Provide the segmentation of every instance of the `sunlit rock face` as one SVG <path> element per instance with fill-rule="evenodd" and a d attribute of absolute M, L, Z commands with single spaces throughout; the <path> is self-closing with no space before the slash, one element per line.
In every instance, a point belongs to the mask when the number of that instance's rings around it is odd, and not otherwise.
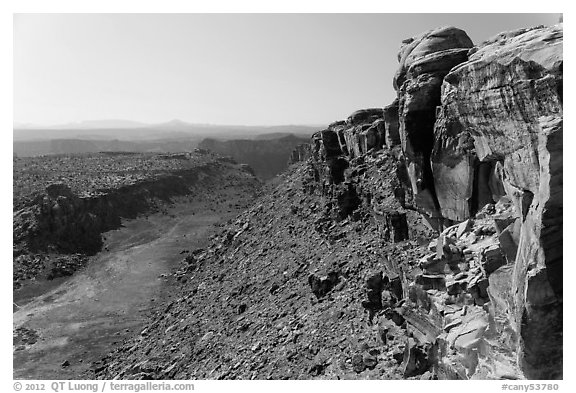
<path fill-rule="evenodd" d="M 435 191 L 441 216 L 454 221 L 461 221 L 473 215 L 488 203 L 495 203 L 505 195 L 514 203 L 517 216 L 521 223 L 517 256 L 513 265 L 497 274 L 513 284 L 511 290 L 495 285 L 489 288 L 495 315 L 505 315 L 504 310 L 498 310 L 499 305 L 512 306 L 512 312 L 503 320 L 497 320 L 496 324 L 507 325 L 519 336 L 516 345 L 521 367 L 527 378 L 554 378 L 561 374 L 562 337 L 562 107 L 563 27 L 558 25 L 502 33 L 470 51 L 468 60 L 456 66 L 444 78 L 438 117 L 434 126 L 434 145 L 431 155 L 431 165 Z"/>
<path fill-rule="evenodd" d="M 434 142 L 434 125 L 436 117 L 436 107 L 440 105 L 441 87 L 444 77 L 455 66 L 467 60 L 467 52 L 474 44 L 465 32 L 454 27 L 442 27 L 404 41 L 398 54 L 399 68 L 394 77 L 393 83 L 398 95 L 399 136 L 405 161 L 405 169 L 410 182 L 406 186 L 409 203 L 413 203 L 421 211 L 431 217 L 440 218 L 430 163 L 430 156 Z"/>

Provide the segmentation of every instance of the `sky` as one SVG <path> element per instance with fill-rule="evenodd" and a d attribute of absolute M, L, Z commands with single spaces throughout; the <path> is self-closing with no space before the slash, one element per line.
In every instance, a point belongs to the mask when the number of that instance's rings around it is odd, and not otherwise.
<path fill-rule="evenodd" d="M 345 118 L 356 109 L 387 106 L 395 98 L 391 80 L 398 66 L 397 53 L 402 40 L 438 26 L 452 25 L 464 29 L 476 44 L 500 32 L 528 26 L 556 24 L 560 14 L 14 14 L 14 122 L 20 124 L 51 125 L 91 120 L 120 119 L 156 123 L 177 119 L 192 123 L 206 123 L 228 125 L 246 125 L 325 124 Z"/>

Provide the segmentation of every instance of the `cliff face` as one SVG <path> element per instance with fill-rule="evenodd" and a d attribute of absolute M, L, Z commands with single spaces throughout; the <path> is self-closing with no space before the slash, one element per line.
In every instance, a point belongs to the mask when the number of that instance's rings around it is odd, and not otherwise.
<path fill-rule="evenodd" d="M 307 138 L 301 138 L 294 135 L 290 135 L 277 138 L 256 140 L 233 140 L 221 141 L 213 139 L 204 139 L 198 146 L 199 148 L 206 149 L 221 155 L 230 156 L 240 163 L 248 164 L 253 169 L 256 176 L 263 180 L 268 180 L 287 168 L 288 162 L 292 159 L 291 155 L 296 146 L 307 142 Z"/>
<path fill-rule="evenodd" d="M 313 136 L 313 155 L 325 193 L 340 202 L 339 218 L 346 216 L 351 206 L 375 197 L 348 177 L 362 168 L 363 157 L 381 155 L 379 148 L 390 152 L 396 165 L 396 185 L 389 183 L 402 207 L 419 211 L 441 235 L 429 248 L 435 252 L 422 259 L 410 287 L 419 293 L 407 299 L 418 315 L 407 319 L 409 332 L 434 364 L 435 371 L 439 377 L 478 378 L 497 377 L 505 374 L 530 378 L 556 378 L 561 376 L 562 352 L 562 50 L 563 29 L 560 25 L 503 33 L 475 47 L 464 31 L 452 27 L 440 28 L 404 41 L 398 55 L 400 65 L 393 82 L 399 98 L 383 110 L 358 111 L 345 122 L 337 122 Z M 456 318 L 445 310 L 448 304 L 457 305 L 463 314 Z"/>
<path fill-rule="evenodd" d="M 494 203 L 504 198 L 514 204 L 514 220 L 508 228 L 519 227 L 519 235 L 514 244 L 518 249 L 517 256 L 508 260 L 509 270 L 496 272 L 512 283 L 512 293 L 489 289 L 495 314 L 510 312 L 507 319 L 498 323 L 500 330 L 509 327 L 519 334 L 518 353 L 523 370 L 528 378 L 549 378 L 560 373 L 562 346 L 562 136 L 563 129 L 562 100 L 563 34 L 562 26 L 526 29 L 501 34 L 473 49 L 467 61 L 452 69 L 444 79 L 440 107 L 434 131 L 434 148 L 431 159 L 435 187 L 442 216 L 450 220 L 461 221 L 469 217 L 488 203 Z M 498 300 L 508 303 L 506 309 L 497 308 Z"/>
<path fill-rule="evenodd" d="M 441 88 L 444 78 L 453 67 L 466 60 L 468 51 L 474 45 L 464 31 L 451 27 L 434 30 L 404 41 L 398 56 L 400 65 L 393 82 L 398 94 L 399 130 L 403 156 L 410 183 L 407 189 L 408 200 L 424 213 L 434 219 L 439 218 L 438 205 L 430 163 L 430 157 L 434 141 L 434 130 L 436 107 L 440 104 Z"/>

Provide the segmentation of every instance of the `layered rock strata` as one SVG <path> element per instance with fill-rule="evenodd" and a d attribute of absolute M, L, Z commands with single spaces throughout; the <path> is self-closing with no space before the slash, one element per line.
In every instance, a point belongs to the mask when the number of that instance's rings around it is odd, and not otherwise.
<path fill-rule="evenodd" d="M 459 223 L 458 236 L 447 237 L 445 230 L 437 241 L 442 244 L 434 256 L 420 262 L 424 272 L 412 276 L 419 293 L 407 309 L 420 309 L 419 304 L 438 303 L 436 308 L 425 307 L 420 317 L 405 318 L 413 334 L 417 326 L 432 326 L 427 331 L 415 337 L 415 345 L 432 360 L 436 375 L 446 378 L 483 378 L 506 377 L 501 373 L 529 378 L 557 378 L 561 376 L 562 341 L 562 80 L 562 25 L 503 33 L 475 47 L 464 31 L 451 27 L 437 29 L 404 41 L 399 54 L 400 67 L 393 80 L 399 98 L 381 112 L 373 109 L 354 112 L 346 121 L 335 122 L 311 138 L 317 176 L 327 195 L 333 195 L 336 200 L 362 201 L 374 197 L 355 183 L 354 174 L 362 170 L 367 155 L 378 156 L 383 148 L 396 163 L 397 188 L 393 191 L 402 207 L 418 210 L 438 231 Z M 462 341 L 450 335 L 455 323 L 467 329 L 474 325 L 475 336 Z M 447 317 L 446 304 L 467 307 L 466 318 Z M 459 237 L 471 230 L 476 233 L 472 242 L 465 245 Z M 336 217 L 341 219 L 352 212 L 347 202 Z M 470 218 L 490 219 L 477 229 Z M 469 274 L 474 259 L 481 275 Z M 367 130 L 374 130 L 374 138 L 366 138 Z M 455 359 L 448 355 L 455 350 L 459 354 Z M 485 238 L 476 245 L 478 233 Z M 493 205 L 506 211 L 493 212 Z M 454 366 L 459 362 L 466 365 L 462 368 Z M 461 280 L 473 276 L 472 282 Z"/>
<path fill-rule="evenodd" d="M 517 351 L 522 369 L 528 378 L 549 378 L 561 375 L 562 330 L 562 150 L 563 116 L 562 112 L 563 58 L 563 30 L 561 25 L 518 30 L 501 34 L 471 50 L 467 61 L 453 68 L 444 79 L 438 119 L 434 128 L 435 141 L 431 159 L 436 192 L 442 216 L 453 221 L 462 221 L 482 208 L 485 204 L 497 202 L 506 196 L 515 205 L 515 229 L 519 227 L 518 252 L 498 274 L 512 283 L 512 294 L 493 289 L 489 292 L 495 297 L 507 297 L 509 304 L 504 310 L 498 308 L 498 302 L 492 302 L 495 313 L 510 312 L 509 318 L 499 322 L 518 333 Z"/>
<path fill-rule="evenodd" d="M 467 60 L 467 54 L 473 43 L 465 32 L 453 27 L 442 27 L 403 41 L 398 57 L 400 65 L 393 79 L 393 84 L 398 96 L 398 125 L 405 169 L 410 180 L 406 187 L 408 202 L 433 219 L 439 219 L 440 215 L 430 161 L 430 157 L 434 143 L 434 126 L 436 118 L 436 107 L 440 104 L 443 79 L 453 67 Z"/>

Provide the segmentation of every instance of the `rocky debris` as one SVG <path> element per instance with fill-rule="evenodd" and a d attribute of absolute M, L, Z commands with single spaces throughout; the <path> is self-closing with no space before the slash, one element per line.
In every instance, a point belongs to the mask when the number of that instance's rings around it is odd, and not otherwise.
<path fill-rule="evenodd" d="M 14 255 L 13 262 L 13 285 L 15 290 L 21 288 L 22 284 L 22 281 L 36 277 L 37 275 L 45 270 L 48 264 L 49 257 L 45 255 L 38 255 L 27 253 L 27 250 L 22 250 L 20 254 Z"/>
<path fill-rule="evenodd" d="M 402 363 L 403 363 L 403 375 L 405 378 L 412 377 L 423 374 L 430 369 L 430 363 L 428 360 L 426 352 L 420 347 L 418 347 L 415 340 L 411 338 L 408 338 L 405 345 L 404 355 Z"/>
<path fill-rule="evenodd" d="M 88 260 L 87 256 L 80 254 L 73 254 L 71 255 L 59 256 L 55 258 L 51 265 L 48 269 L 47 279 L 50 280 L 60 277 L 64 277 L 72 275 L 75 271 L 85 266 Z"/>
<path fill-rule="evenodd" d="M 514 211 L 514 206 L 502 202 L 484 210 L 475 217 L 446 229 L 428 247 L 436 252 L 420 258 L 418 270 L 411 274 L 415 278 L 409 289 L 408 300 L 400 309 L 408 330 L 420 348 L 412 358 L 406 356 L 404 363 L 409 376 L 430 370 L 440 378 L 457 379 L 482 378 L 499 378 L 503 369 L 509 375 L 520 379 L 524 374 L 516 360 L 515 342 L 517 335 L 510 326 L 501 323 L 510 317 L 510 306 L 513 302 L 512 283 L 508 280 L 513 262 L 508 262 L 500 247 L 496 221 Z M 428 366 L 420 369 L 414 365 L 417 359 L 429 359 Z"/>
<path fill-rule="evenodd" d="M 366 280 L 367 296 L 372 308 L 379 309 L 392 306 L 402 299 L 403 293 L 402 284 L 399 276 L 393 276 L 391 279 L 389 275 L 384 275 L 380 272 L 371 276 Z"/>
<path fill-rule="evenodd" d="M 393 321 L 402 324 L 401 317 L 394 309 L 402 297 L 401 277 L 393 272 L 393 267 L 417 259 L 421 253 L 415 241 L 405 240 L 394 243 L 384 239 L 369 211 L 370 205 L 360 197 L 359 214 L 340 219 L 331 215 L 332 199 L 328 198 L 315 178 L 309 163 L 295 163 L 276 185 L 270 185 L 268 191 L 251 208 L 224 227 L 210 246 L 194 254 L 194 270 L 184 273 L 187 278 L 180 291 L 166 311 L 157 313 L 146 331 L 145 338 L 136 337 L 94 367 L 98 378 L 188 378 L 192 376 L 213 379 L 289 378 L 294 379 L 323 378 L 337 379 L 378 378 L 393 379 L 402 377 L 401 362 L 404 350 L 405 331 Z M 371 318 L 362 306 L 367 291 L 364 272 L 371 268 L 380 273 L 382 288 L 375 288 L 382 305 Z M 414 212 L 405 213 L 412 234 L 428 231 Z M 146 375 L 132 368 L 143 359 L 156 359 L 149 362 Z M 379 170 L 367 171 L 364 185 L 381 176 Z M 380 188 L 394 197 L 386 184 L 377 184 Z M 386 328 L 386 333 L 378 334 L 378 326 Z M 183 259 L 183 267 L 191 264 Z"/>
<path fill-rule="evenodd" d="M 22 347 L 33 345 L 38 341 L 39 337 L 38 333 L 34 330 L 23 327 L 19 327 L 14 330 L 13 335 L 13 345 L 16 350 L 25 349 Z"/>

